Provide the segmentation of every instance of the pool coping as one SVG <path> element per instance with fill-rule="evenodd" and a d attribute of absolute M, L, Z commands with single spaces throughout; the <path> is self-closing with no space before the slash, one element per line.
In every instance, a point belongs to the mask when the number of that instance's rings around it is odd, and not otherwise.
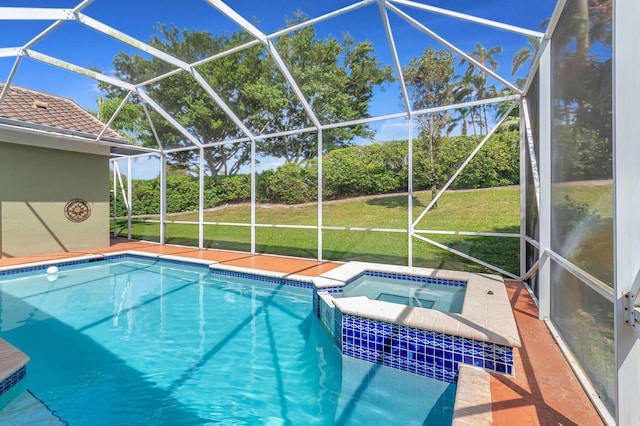
<path fill-rule="evenodd" d="M 110 258 L 117 256 L 128 255 L 145 257 L 153 259 L 166 260 L 172 260 L 209 266 L 212 269 L 255 275 L 287 280 L 298 281 L 311 284 L 313 277 L 309 276 L 250 268 L 230 265 L 226 265 L 219 261 L 175 255 L 149 252 L 134 250 L 123 250 L 100 254 L 89 254 L 60 259 L 54 259 L 14 265 L 0 266 L 0 272 L 15 270 L 24 270 L 52 265 L 56 265 Z"/>
<path fill-rule="evenodd" d="M 333 298 L 332 303 L 344 314 L 353 315 L 425 330 L 513 347 L 520 347 L 521 343 L 515 319 L 502 277 L 496 275 L 432 269 L 362 262 L 348 262 L 311 280 L 319 291 L 344 286 L 350 280 L 366 271 L 388 273 L 395 273 L 423 277 L 462 281 L 467 283 L 462 313 L 450 313 L 424 308 L 407 306 L 378 300 L 372 300 L 366 297 Z"/>
<path fill-rule="evenodd" d="M 4 382 L 8 378 L 17 371 L 26 366 L 30 359 L 28 356 L 5 340 L 0 338 L 0 383 Z"/>
<path fill-rule="evenodd" d="M 3 407 L 17 396 L 17 394 L 14 395 L 16 389 L 19 389 L 20 384 L 24 384 L 26 375 L 26 367 L 30 359 L 27 355 L 4 339 L 0 339 L 0 396 L 10 399 L 3 401 Z"/>
<path fill-rule="evenodd" d="M 492 403 L 490 380 L 490 374 L 486 371 L 480 368 L 466 365 L 459 366 L 458 379 L 454 407 L 452 426 L 489 426 L 493 424 Z"/>

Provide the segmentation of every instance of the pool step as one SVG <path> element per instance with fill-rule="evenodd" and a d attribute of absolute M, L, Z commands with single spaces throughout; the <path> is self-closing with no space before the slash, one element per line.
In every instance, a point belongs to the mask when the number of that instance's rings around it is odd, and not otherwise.
<path fill-rule="evenodd" d="M 63 426 L 67 424 L 50 411 L 42 402 L 28 391 L 23 391 L 8 404 L 4 409 L 0 411 L 0 424 L 5 425 L 26 425 L 49 426 Z"/>

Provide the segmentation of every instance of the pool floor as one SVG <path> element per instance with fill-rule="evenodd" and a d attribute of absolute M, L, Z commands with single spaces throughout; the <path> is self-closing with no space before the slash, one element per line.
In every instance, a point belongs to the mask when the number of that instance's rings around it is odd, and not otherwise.
<path fill-rule="evenodd" d="M 333 296 L 342 297 L 365 296 L 373 300 L 378 300 L 410 306 L 419 307 L 454 313 L 461 313 L 465 295 L 465 287 L 450 286 L 432 283 L 425 283 L 406 281 L 389 278 L 369 276 L 366 275 L 355 279 L 344 287 L 344 292 Z"/>
<path fill-rule="evenodd" d="M 0 336 L 31 356 L 27 377 L 27 388 L 63 421 L 69 424 L 368 424 L 383 422 L 387 424 L 450 424 L 456 386 L 343 356 L 322 330 L 311 310 L 311 290 L 250 280 L 222 278 L 208 272 L 207 268 L 167 264 L 154 260 L 132 259 L 100 262 L 61 270 L 58 280 L 49 282 L 43 272 L 0 282 L 1 310 Z"/>

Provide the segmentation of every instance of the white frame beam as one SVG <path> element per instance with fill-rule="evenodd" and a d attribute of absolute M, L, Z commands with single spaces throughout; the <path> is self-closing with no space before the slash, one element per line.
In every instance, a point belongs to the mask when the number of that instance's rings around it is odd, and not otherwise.
<path fill-rule="evenodd" d="M 454 173 L 440 190 L 437 195 L 433 198 L 416 220 L 413 222 L 413 227 L 417 226 L 419 222 L 423 219 L 428 212 L 454 181 L 479 151 L 493 135 L 499 127 L 502 122 L 506 119 L 517 104 L 515 101 L 504 114 L 499 118 L 494 126 L 481 141 Z"/>
<path fill-rule="evenodd" d="M 395 6 L 387 2 L 386 7 L 420 31 L 426 34 L 440 43 L 451 51 L 457 54 L 487 75 L 492 77 L 500 82 L 517 94 L 521 94 L 522 90 L 506 79 L 502 77 L 492 70 L 465 52 L 431 30 L 411 16 L 407 14 Z"/>
<path fill-rule="evenodd" d="M 167 164 L 166 153 L 162 152 L 160 156 L 160 173 L 159 177 L 160 181 L 160 220 L 159 243 L 164 245 L 166 241 L 166 232 L 167 212 L 166 191 L 167 173 L 166 175 Z"/>
<path fill-rule="evenodd" d="M 392 3 L 399 4 L 437 14 L 443 15 L 461 20 L 466 21 L 501 30 L 515 33 L 520 35 L 537 38 L 542 38 L 545 34 L 538 31 L 534 31 L 511 25 L 470 15 L 449 10 L 407 0 L 381 0 Z"/>
<path fill-rule="evenodd" d="M 526 112 L 523 107 L 525 103 L 526 98 L 522 98 L 520 112 L 520 144 L 519 148 L 520 158 L 519 164 L 520 170 L 520 240 L 520 280 L 525 281 L 525 277 L 527 274 L 526 257 L 527 242 L 525 238 L 527 234 L 526 230 L 527 220 L 527 206 L 526 191 L 529 183 L 527 177 L 527 169 L 529 166 L 526 160 L 526 151 L 525 147 L 526 141 L 525 131 L 523 131 L 525 124 L 525 116 Z"/>
<path fill-rule="evenodd" d="M 539 216 L 539 265 L 538 282 L 539 320 L 549 318 L 551 309 L 551 261 L 547 253 L 551 250 L 551 176 L 552 172 L 551 153 L 551 122 L 552 118 L 551 99 L 551 41 L 544 46 L 544 50 L 540 52 L 539 77 L 539 156 L 540 160 L 539 177 L 540 181 Z"/>
<path fill-rule="evenodd" d="M 616 374 L 616 423 L 622 425 L 640 424 L 640 405 L 637 400 L 640 393 L 640 342 L 638 329 L 640 325 L 634 322 L 632 312 L 636 312 L 636 304 L 625 301 L 628 296 L 635 301 L 635 288 L 640 276 L 640 223 L 637 216 L 637 204 L 640 197 L 639 175 L 637 163 L 640 156 L 640 145 L 637 138 L 640 133 L 640 122 L 637 118 L 637 105 L 640 98 L 640 81 L 637 77 L 637 73 L 640 68 L 640 44 L 637 40 L 637 27 L 640 20 L 640 2 L 633 0 L 619 0 L 613 2 L 613 148 L 614 170 L 614 285 L 615 301 L 614 315 Z"/>

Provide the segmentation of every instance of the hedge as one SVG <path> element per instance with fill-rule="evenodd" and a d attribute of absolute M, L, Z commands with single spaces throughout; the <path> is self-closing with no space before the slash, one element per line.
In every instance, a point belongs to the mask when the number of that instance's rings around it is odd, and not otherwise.
<path fill-rule="evenodd" d="M 365 195 L 401 192 L 407 191 L 408 179 L 408 142 L 405 140 L 354 146 L 333 150 L 323 156 L 323 199 L 335 199 Z M 482 188 L 515 184 L 519 183 L 519 135 L 516 131 L 493 135 L 453 183 L 451 189 Z M 274 170 L 268 170 L 256 175 L 256 199 L 262 203 L 274 203 L 295 204 L 317 200 L 318 166 L 317 158 L 303 164 L 287 163 Z M 460 136 L 443 138 L 434 145 L 434 161 L 433 168 L 436 187 L 442 187 L 480 142 L 479 137 Z M 229 203 L 245 202 L 250 200 L 250 176 L 245 174 L 229 176 L 205 176 L 205 191 L 204 208 L 210 208 Z M 172 213 L 198 210 L 198 177 L 189 175 L 167 176 L 167 212 Z M 133 180 L 132 185 L 132 208 L 135 215 L 159 213 L 159 178 L 147 180 Z M 428 143 L 423 140 L 415 140 L 413 144 L 413 183 L 415 191 L 431 188 L 432 168 Z M 120 191 L 118 192 L 118 216 L 127 214 Z"/>

